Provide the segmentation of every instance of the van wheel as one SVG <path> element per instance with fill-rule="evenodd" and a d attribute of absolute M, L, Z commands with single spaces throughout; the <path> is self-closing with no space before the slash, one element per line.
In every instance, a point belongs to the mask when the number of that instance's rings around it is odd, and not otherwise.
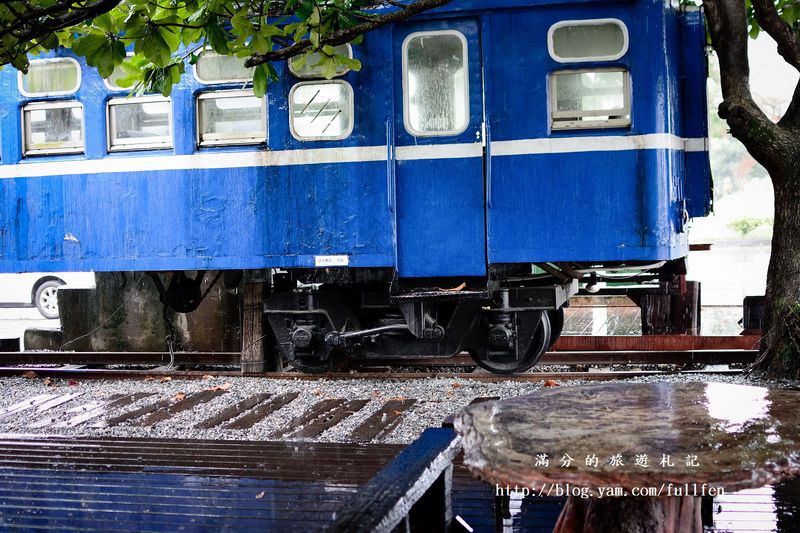
<path fill-rule="evenodd" d="M 59 317 L 57 294 L 58 288 L 65 283 L 55 280 L 50 280 L 41 284 L 36 290 L 34 302 L 40 313 L 46 318 L 51 319 L 55 319 Z"/>

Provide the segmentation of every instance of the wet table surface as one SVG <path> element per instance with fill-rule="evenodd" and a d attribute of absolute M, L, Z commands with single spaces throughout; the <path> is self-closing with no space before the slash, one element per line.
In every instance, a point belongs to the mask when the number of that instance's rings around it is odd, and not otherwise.
<path fill-rule="evenodd" d="M 670 485 L 694 484 L 700 492 L 703 483 L 725 488 L 726 492 L 767 485 L 795 475 L 800 471 L 800 392 L 741 385 L 696 382 L 692 383 L 610 383 L 577 387 L 555 387 L 520 397 L 469 406 L 456 420 L 456 428 L 462 434 L 466 465 L 482 479 L 504 486 L 540 488 L 546 483 L 570 484 L 595 490 L 605 487 L 619 487 L 627 491 L 637 487 L 654 487 L 667 497 Z"/>

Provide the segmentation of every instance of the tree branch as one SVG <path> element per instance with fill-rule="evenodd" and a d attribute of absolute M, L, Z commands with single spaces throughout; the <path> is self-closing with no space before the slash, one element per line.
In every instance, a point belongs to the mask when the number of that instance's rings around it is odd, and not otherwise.
<path fill-rule="evenodd" d="M 780 127 L 769 119 L 753 100 L 749 84 L 749 67 L 747 51 L 748 38 L 745 5 L 742 0 L 707 0 L 704 4 L 708 22 L 708 27 L 713 46 L 719 58 L 721 83 L 723 101 L 718 110 L 719 116 L 727 121 L 732 135 L 741 141 L 756 160 L 767 168 L 771 175 L 779 175 L 772 171 L 785 162 L 780 161 L 778 145 L 783 142 L 783 132 Z"/>
<path fill-rule="evenodd" d="M 46 14 L 55 9 L 59 4 L 26 15 L 25 19 L 20 21 L 23 28 L 20 32 L 18 27 L 0 29 L 0 36 L 13 32 L 19 41 L 24 41 L 37 39 L 43 34 L 51 33 L 71 26 L 106 13 L 118 5 L 121 0 L 98 0 L 97 2 L 83 6 L 70 6 L 70 10 L 58 16 L 45 18 Z"/>
<path fill-rule="evenodd" d="M 773 0 L 752 0 L 752 5 L 759 24 L 776 42 L 778 46 L 778 53 L 790 64 L 796 69 L 800 71 L 800 40 L 792 27 L 779 16 L 778 12 Z"/>
<path fill-rule="evenodd" d="M 800 79 L 795 88 L 792 99 L 784 115 L 777 124 L 782 127 L 796 129 L 794 130 L 800 129 Z"/>
<path fill-rule="evenodd" d="M 335 46 L 348 43 L 360 35 L 391 23 L 402 21 L 422 12 L 447 4 L 451 0 L 419 0 L 405 5 L 405 9 L 399 9 L 376 17 L 366 22 L 335 32 L 320 40 L 319 46 L 328 45 Z M 255 54 L 246 61 L 246 67 L 252 67 L 272 61 L 284 60 L 298 55 L 304 52 L 309 48 L 313 46 L 310 40 L 305 39 L 297 42 L 289 46 L 271 51 L 264 54 Z"/>

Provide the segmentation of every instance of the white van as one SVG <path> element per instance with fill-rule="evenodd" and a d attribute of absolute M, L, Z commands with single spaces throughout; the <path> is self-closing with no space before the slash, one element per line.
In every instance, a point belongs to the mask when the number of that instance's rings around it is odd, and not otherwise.
<path fill-rule="evenodd" d="M 0 307 L 31 307 L 35 306 L 44 317 L 50 319 L 58 318 L 57 292 L 60 287 L 75 288 L 95 288 L 95 276 L 93 272 L 49 272 L 40 273 L 0 274 Z"/>

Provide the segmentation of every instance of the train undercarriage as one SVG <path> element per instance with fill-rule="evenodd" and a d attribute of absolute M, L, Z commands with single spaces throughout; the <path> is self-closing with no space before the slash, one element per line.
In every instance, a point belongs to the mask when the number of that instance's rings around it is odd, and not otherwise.
<path fill-rule="evenodd" d="M 594 292 L 599 280 L 623 279 L 634 284 L 664 280 L 685 272 L 685 260 L 645 263 L 593 265 L 572 264 L 494 265 L 486 278 L 398 279 L 392 269 L 366 269 L 346 268 L 269 270 L 261 281 L 265 291 L 253 306 L 263 312 L 263 335 L 268 341 L 266 350 L 272 357 L 305 372 L 319 372 L 344 368 L 352 360 L 445 358 L 468 352 L 479 366 L 496 373 L 520 373 L 533 367 L 560 337 L 564 323 L 564 308 L 578 291 Z M 206 273 L 198 272 L 192 277 L 178 271 L 165 285 L 158 274 L 151 273 L 164 304 L 180 312 L 190 312 L 203 298 L 201 287 Z M 219 273 L 212 283 L 220 279 L 228 287 L 241 286 L 242 271 Z"/>
<path fill-rule="evenodd" d="M 534 366 L 559 335 L 563 319 L 563 305 L 577 289 L 577 281 L 551 286 L 492 290 L 428 291 L 391 295 L 388 286 L 378 284 L 354 289 L 344 286 L 309 288 L 273 294 L 264 302 L 264 311 L 276 341 L 276 347 L 290 364 L 305 371 L 326 370 L 349 358 L 361 360 L 391 356 L 420 357 L 448 357 L 466 351 L 483 367 L 494 372 L 519 372 Z"/>

